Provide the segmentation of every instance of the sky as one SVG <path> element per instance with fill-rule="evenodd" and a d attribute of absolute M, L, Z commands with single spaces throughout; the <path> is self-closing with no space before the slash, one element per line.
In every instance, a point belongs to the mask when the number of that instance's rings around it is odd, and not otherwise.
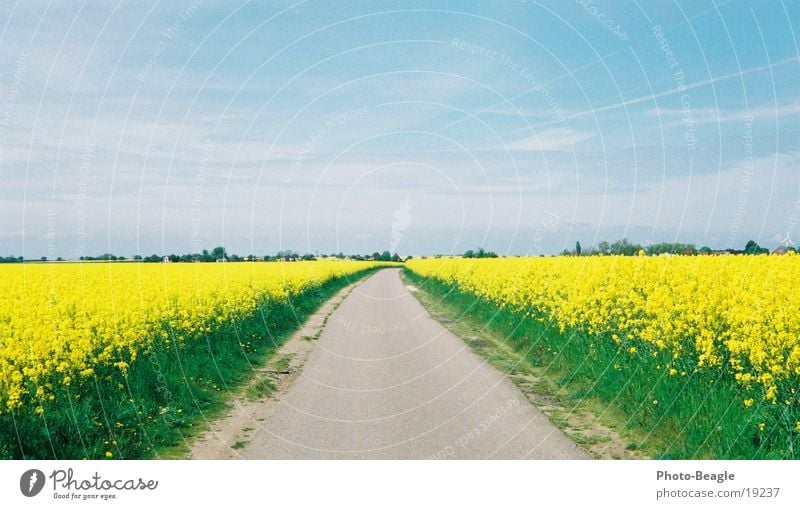
<path fill-rule="evenodd" d="M 741 248 L 751 238 L 772 249 L 789 236 L 800 238 L 800 3 L 787 1 L 517 1 L 495 2 L 365 1 L 233 2 L 211 1 L 46 2 L 0 1 L 0 255 L 70 259 L 109 252 L 123 256 L 195 252 L 223 244 L 231 253 L 265 255 L 279 251 L 368 253 L 387 250 L 405 255 L 455 254 L 481 246 L 503 254 L 540 255 L 625 237 L 636 243 L 683 242 L 720 248 Z"/>

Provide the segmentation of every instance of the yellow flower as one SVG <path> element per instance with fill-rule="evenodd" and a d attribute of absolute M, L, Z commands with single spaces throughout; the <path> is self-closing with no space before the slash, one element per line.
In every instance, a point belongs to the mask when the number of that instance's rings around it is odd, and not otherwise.
<path fill-rule="evenodd" d="M 105 457 L 107 458 L 111 458 L 113 457 L 113 453 L 110 451 L 106 451 L 105 453 Z"/>
<path fill-rule="evenodd" d="M 43 399 L 53 401 L 53 405 L 67 404 L 66 388 L 70 388 L 69 398 L 80 399 L 81 395 L 71 382 L 103 374 L 103 379 L 124 390 L 126 376 L 133 363 L 155 344 L 177 342 L 179 346 L 202 338 L 220 325 L 232 323 L 258 312 L 259 303 L 271 300 L 284 300 L 322 285 L 335 278 L 341 278 L 384 263 L 335 260 L 319 260 L 306 263 L 191 264 L 65 264 L 57 266 L 10 264 L 0 266 L 0 387 L 0 412 L 25 409 L 33 414 L 44 412 L 38 403 Z M 52 380 L 62 382 L 54 386 Z"/>
<path fill-rule="evenodd" d="M 420 276 L 435 279 L 498 305 L 522 313 L 531 313 L 563 332 L 578 329 L 617 344 L 627 342 L 625 351 L 634 355 L 646 345 L 656 358 L 664 352 L 677 362 L 685 360 L 696 368 L 695 373 L 709 372 L 716 377 L 725 369 L 749 393 L 760 392 L 766 402 L 796 401 L 792 390 L 800 384 L 800 320 L 795 319 L 800 305 L 800 292 L 795 291 L 800 275 L 800 257 L 687 256 L 653 257 L 602 256 L 598 257 L 507 258 L 491 259 L 433 258 L 408 260 L 406 267 Z M 687 370 L 668 370 L 669 375 L 687 376 Z"/>

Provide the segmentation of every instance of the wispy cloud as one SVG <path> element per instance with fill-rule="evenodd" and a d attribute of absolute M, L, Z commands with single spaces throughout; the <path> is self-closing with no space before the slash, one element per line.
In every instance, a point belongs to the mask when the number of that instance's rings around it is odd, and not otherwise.
<path fill-rule="evenodd" d="M 592 108 L 578 111 L 567 115 L 562 119 L 542 123 L 532 126 L 528 126 L 505 133 L 504 136 L 509 136 L 532 129 L 548 127 L 560 123 L 566 120 L 572 120 L 589 117 L 595 117 L 601 113 L 625 108 L 657 99 L 678 94 L 684 94 L 688 91 L 705 87 L 724 81 L 774 69 L 791 64 L 796 64 L 800 61 L 800 57 L 795 56 L 772 63 L 714 77 L 684 85 L 677 86 L 663 91 Z"/>
<path fill-rule="evenodd" d="M 594 133 L 587 131 L 572 131 L 565 133 L 560 129 L 549 129 L 509 144 L 507 146 L 510 150 L 549 152 L 550 151 L 566 151 L 573 150 L 576 144 L 594 138 Z"/>
<path fill-rule="evenodd" d="M 787 116 L 800 115 L 800 101 L 795 101 L 784 104 L 777 104 L 770 106 L 761 106 L 749 109 L 731 110 L 725 110 L 717 108 L 700 108 L 691 110 L 691 117 L 694 125 L 707 124 L 720 124 L 730 122 L 743 122 L 749 119 L 753 120 L 774 119 Z M 647 111 L 648 116 L 654 117 L 667 121 L 660 125 L 665 128 L 678 127 L 684 127 L 685 123 L 680 118 L 686 113 L 678 108 L 654 108 Z"/>

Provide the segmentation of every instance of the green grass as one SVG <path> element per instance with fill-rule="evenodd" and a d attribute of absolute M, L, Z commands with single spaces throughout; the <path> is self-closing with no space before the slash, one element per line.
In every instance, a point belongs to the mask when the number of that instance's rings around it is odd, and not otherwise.
<path fill-rule="evenodd" d="M 289 374 L 291 370 L 291 362 L 293 355 L 289 353 L 288 355 L 284 355 L 279 358 L 274 360 L 271 364 L 271 370 L 277 373 L 284 374 Z"/>
<path fill-rule="evenodd" d="M 404 277 L 436 301 L 439 309 L 449 309 L 457 325 L 463 323 L 489 331 L 517 355 L 488 359 L 499 369 L 508 373 L 528 371 L 537 374 L 536 390 L 552 395 L 569 410 L 580 408 L 592 412 L 599 420 L 630 440 L 629 448 L 659 459 L 786 459 L 799 457 L 800 438 L 790 417 L 781 415 L 781 409 L 769 404 L 747 408 L 742 404 L 744 394 L 734 380 L 722 370 L 720 374 L 688 372 L 684 375 L 668 376 L 663 368 L 669 360 L 664 353 L 631 355 L 608 338 L 593 336 L 578 330 L 561 331 L 551 323 L 505 309 L 433 279 L 423 278 L 404 268 Z M 569 425 L 564 416 L 561 426 Z M 558 420 L 558 415 L 550 415 L 551 420 Z"/>
<path fill-rule="evenodd" d="M 248 386 L 246 390 L 246 395 L 250 402 L 269 397 L 275 392 L 276 388 L 275 381 L 267 375 L 262 375 L 263 377 L 254 383 Z"/>
<path fill-rule="evenodd" d="M 29 409 L 0 414 L 0 459 L 58 459 L 105 458 L 109 452 L 113 458 L 151 458 L 174 455 L 175 450 L 187 449 L 187 441 L 222 411 L 233 394 L 254 376 L 253 369 L 263 365 L 303 322 L 334 294 L 354 281 L 378 269 L 369 269 L 360 273 L 328 282 L 288 301 L 263 301 L 253 315 L 232 323 L 223 324 L 219 329 L 202 336 L 188 339 L 180 347 L 177 341 L 159 342 L 132 363 L 125 378 L 114 368 L 97 364 L 94 377 L 78 381 L 58 392 L 55 401 L 43 402 L 44 414 L 38 415 Z M 247 395 L 256 399 L 269 396 L 275 388 L 271 379 L 265 378 L 253 384 Z"/>

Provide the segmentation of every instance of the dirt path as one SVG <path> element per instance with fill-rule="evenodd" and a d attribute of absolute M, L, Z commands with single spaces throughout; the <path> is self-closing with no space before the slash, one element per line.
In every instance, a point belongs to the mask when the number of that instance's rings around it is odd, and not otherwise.
<path fill-rule="evenodd" d="M 266 365 L 258 371 L 249 385 L 232 401 L 231 408 L 224 417 L 210 423 L 210 429 L 202 434 L 193 442 L 189 455 L 190 459 L 242 459 L 241 450 L 278 406 L 280 399 L 288 392 L 314 347 L 330 316 L 349 294 L 360 283 L 354 283 L 340 291 L 327 301 L 322 307 L 306 320 L 302 328 L 295 332 Z"/>
<path fill-rule="evenodd" d="M 318 341 L 292 340 L 286 346 L 293 359 L 308 356 L 306 363 L 295 379 L 285 378 L 271 400 L 235 407 L 231 422 L 218 424 L 193 450 L 193 458 L 239 457 L 257 459 L 425 459 L 499 459 L 544 458 L 578 459 L 589 457 L 549 421 L 505 376 L 472 352 L 464 342 L 433 320 L 400 280 L 399 270 L 382 270 L 355 288 L 328 318 Z M 304 351 L 294 353 L 298 341 L 305 345 Z"/>

